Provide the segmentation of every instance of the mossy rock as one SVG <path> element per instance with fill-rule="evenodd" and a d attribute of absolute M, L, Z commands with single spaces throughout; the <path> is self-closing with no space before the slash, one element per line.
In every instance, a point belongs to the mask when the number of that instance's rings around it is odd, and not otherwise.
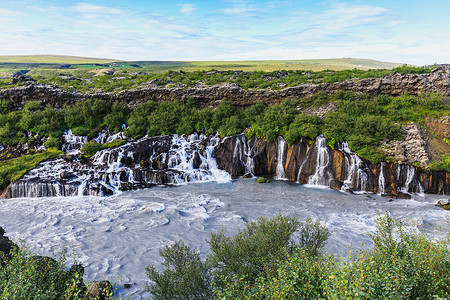
<path fill-rule="evenodd" d="M 269 180 L 266 178 L 262 177 L 258 177 L 257 179 L 257 183 L 269 183 Z"/>
<path fill-rule="evenodd" d="M 450 204 L 448 204 L 446 205 L 441 206 L 446 210 L 450 210 Z"/>

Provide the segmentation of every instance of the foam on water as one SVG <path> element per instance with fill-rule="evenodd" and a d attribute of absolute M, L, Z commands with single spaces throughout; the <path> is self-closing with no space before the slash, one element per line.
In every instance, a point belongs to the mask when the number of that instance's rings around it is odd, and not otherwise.
<path fill-rule="evenodd" d="M 246 220 L 253 220 L 261 216 L 275 216 L 279 211 L 289 214 L 296 214 L 302 221 L 307 217 L 318 218 L 327 224 L 333 233 L 326 247 L 333 253 L 373 246 L 367 233 L 374 231 L 375 217 L 387 210 L 395 216 L 399 216 L 408 221 L 413 220 L 412 227 L 422 226 L 428 230 L 433 227 L 446 228 L 447 211 L 433 205 L 442 196 L 430 195 L 423 197 L 415 195 L 409 200 L 395 200 L 391 202 L 386 198 L 375 195 L 352 195 L 329 189 L 311 188 L 285 181 L 278 181 L 265 185 L 257 184 L 255 179 L 240 179 L 224 185 L 211 182 L 195 183 L 173 187 L 156 187 L 149 189 L 127 192 L 107 198 L 91 197 L 66 197 L 11 199 L 0 200 L 0 226 L 4 227 L 8 236 L 16 240 L 22 238 L 29 244 L 32 250 L 42 255 L 51 255 L 52 249 L 59 251 L 66 245 L 73 249 L 86 268 L 86 279 L 93 280 L 109 279 L 120 283 L 121 288 L 125 282 L 133 284 L 131 289 L 119 288 L 119 295 L 133 299 L 148 299 L 149 295 L 143 290 L 148 281 L 144 267 L 150 264 L 159 265 L 161 261 L 158 252 L 164 246 L 182 239 L 190 246 L 196 248 L 203 257 L 210 251 L 206 241 L 210 233 L 224 228 L 230 235 L 244 226 Z"/>

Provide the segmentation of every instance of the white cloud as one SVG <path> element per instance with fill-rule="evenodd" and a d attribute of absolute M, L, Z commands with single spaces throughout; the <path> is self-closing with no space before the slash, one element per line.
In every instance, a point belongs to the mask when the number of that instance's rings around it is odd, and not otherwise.
<path fill-rule="evenodd" d="M 179 6 L 178 4 L 179 10 L 179 12 L 182 14 L 189 15 L 191 14 L 197 9 L 195 5 L 191 4 L 180 4 Z"/>
<path fill-rule="evenodd" d="M 227 6 L 203 15 L 200 20 L 190 16 L 197 8 L 194 4 L 184 3 L 175 8 L 174 15 L 160 15 L 152 12 L 116 6 L 110 7 L 92 4 L 87 2 L 76 3 L 71 6 L 59 6 L 53 5 L 27 8 L 17 13 L 35 17 L 18 17 L 11 19 L 4 18 L 15 12 L 0 6 L 0 24 L 3 28 L 0 38 L 0 54 L 52 54 L 106 57 L 129 60 L 219 60 L 284 59 L 350 57 L 370 58 L 420 64 L 446 61 L 450 59 L 448 51 L 450 44 L 446 31 L 422 26 L 420 30 L 411 33 L 413 21 L 399 18 L 383 7 L 332 1 L 321 11 L 308 11 L 299 7 L 280 16 L 274 7 L 277 1 L 265 6 L 242 0 L 227 1 Z"/>

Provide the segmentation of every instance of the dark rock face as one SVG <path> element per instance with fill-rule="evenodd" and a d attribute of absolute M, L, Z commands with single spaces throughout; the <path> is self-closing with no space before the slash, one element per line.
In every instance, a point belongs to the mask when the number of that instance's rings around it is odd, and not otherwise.
<path fill-rule="evenodd" d="M 131 106 L 148 101 L 171 101 L 178 100 L 185 101 L 189 98 L 194 98 L 200 106 L 215 106 L 223 99 L 228 99 L 238 106 L 247 107 L 261 101 L 267 104 L 273 104 L 280 103 L 287 99 L 307 97 L 321 91 L 328 93 L 333 93 L 339 90 L 368 93 L 373 95 L 378 94 L 384 94 L 396 96 L 400 95 L 406 91 L 412 95 L 417 95 L 423 92 L 435 92 L 450 96 L 450 67 L 441 67 L 437 70 L 429 74 L 399 74 L 387 75 L 381 78 L 372 78 L 353 81 L 347 81 L 330 84 L 325 83 L 316 85 L 310 84 L 303 84 L 277 91 L 268 89 L 254 90 L 245 90 L 234 84 L 222 84 L 209 87 L 193 88 L 161 88 L 155 85 L 138 90 L 123 91 L 118 93 L 106 93 L 88 94 L 70 93 L 55 87 L 37 84 L 31 81 L 25 86 L 0 91 L 0 99 L 10 99 L 16 107 L 22 107 L 27 101 L 34 100 L 40 101 L 44 104 L 59 108 L 67 104 L 71 104 L 81 100 L 97 98 L 112 102 L 117 101 L 123 101 Z"/>
<path fill-rule="evenodd" d="M 4 236 L 5 231 L 1 226 L 0 229 L 0 267 L 4 265 L 4 260 L 9 258 L 10 256 L 11 251 L 18 247 L 8 238 L 9 237 Z"/>
<path fill-rule="evenodd" d="M 323 136 L 317 137 L 315 142 L 310 145 L 303 139 L 289 146 L 281 136 L 273 141 L 253 137 L 248 140 L 243 134 L 225 138 L 193 134 L 189 136 L 170 136 L 146 137 L 115 148 L 102 150 L 89 159 L 69 159 L 60 158 L 43 162 L 35 169 L 28 172 L 20 179 L 12 183 L 4 192 L 4 197 L 39 197 L 88 195 L 103 196 L 111 195 L 119 190 L 129 190 L 150 187 L 156 185 L 176 184 L 193 181 L 213 181 L 226 182 L 240 176 L 272 176 L 278 179 L 286 179 L 304 184 L 320 185 L 351 192 L 372 192 L 393 197 L 401 197 L 405 194 L 422 193 L 450 194 L 450 174 L 445 172 L 429 171 L 411 165 L 386 163 L 373 165 L 363 160 L 351 151 L 347 143 L 336 143 L 335 149 L 331 149 Z"/>
<path fill-rule="evenodd" d="M 242 176 L 250 172 L 255 176 L 260 176 L 264 175 L 277 176 L 277 161 L 281 158 L 283 170 L 287 179 L 291 181 L 296 181 L 303 184 L 317 184 L 330 186 L 331 188 L 348 191 L 362 191 L 378 193 L 387 196 L 402 198 L 408 197 L 412 193 L 423 193 L 450 194 L 450 174 L 442 171 L 428 171 L 411 165 L 387 163 L 373 165 L 359 158 L 347 148 L 339 150 L 337 146 L 334 150 L 323 144 L 319 147 L 317 139 L 313 145 L 308 145 L 303 139 L 287 147 L 282 151 L 277 150 L 277 141 L 258 140 L 254 138 L 247 140 L 244 135 L 225 138 L 216 148 L 215 154 L 219 168 L 225 170 L 234 177 Z M 283 153 L 283 157 L 277 157 L 279 153 Z"/>

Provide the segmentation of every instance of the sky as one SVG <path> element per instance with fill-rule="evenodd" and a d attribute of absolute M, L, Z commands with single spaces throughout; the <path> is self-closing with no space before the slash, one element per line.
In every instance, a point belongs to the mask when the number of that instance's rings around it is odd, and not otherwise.
<path fill-rule="evenodd" d="M 205 1 L 201 0 L 128 1 L 116 0 L 28 0 L 24 1 L 10 0 L 0 0 L 0 55 L 20 55 L 43 54 L 68 55 L 129 60 L 236 60 L 338 58 L 344 57 L 363 58 L 420 65 L 439 63 L 450 63 L 450 0 L 327 0 L 323 1 L 265 0 L 260 1 L 238 0 Z"/>

